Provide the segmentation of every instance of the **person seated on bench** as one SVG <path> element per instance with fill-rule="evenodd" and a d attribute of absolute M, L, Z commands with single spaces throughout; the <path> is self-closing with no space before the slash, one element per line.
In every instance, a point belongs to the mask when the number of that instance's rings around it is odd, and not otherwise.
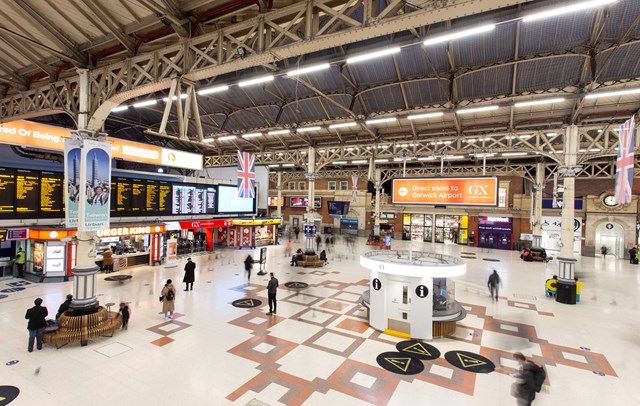
<path fill-rule="evenodd" d="M 292 258 L 291 263 L 290 265 L 294 266 L 298 266 L 298 261 L 302 261 L 304 258 L 302 249 L 299 248 L 296 252 L 296 253 Z"/>
<path fill-rule="evenodd" d="M 532 253 L 531 255 L 531 250 L 527 248 L 526 247 L 520 257 L 526 262 L 532 262 L 533 260 Z"/>
<path fill-rule="evenodd" d="M 325 250 L 322 250 L 319 257 L 320 260 L 323 260 L 325 265 L 328 263 L 326 252 Z"/>
<path fill-rule="evenodd" d="M 556 296 L 557 286 L 557 275 L 553 275 L 552 279 L 547 279 L 545 283 L 546 288 L 545 295 L 547 297 L 554 297 Z"/>
<path fill-rule="evenodd" d="M 69 309 L 70 305 L 72 302 L 73 295 L 69 293 L 66 297 L 66 299 L 60 306 L 55 317 L 57 321 L 59 319 L 61 314 L 62 314 L 67 310 Z"/>

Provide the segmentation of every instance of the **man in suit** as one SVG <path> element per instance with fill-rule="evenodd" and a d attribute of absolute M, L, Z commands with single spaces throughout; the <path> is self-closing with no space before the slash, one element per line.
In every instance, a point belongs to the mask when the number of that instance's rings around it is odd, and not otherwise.
<path fill-rule="evenodd" d="M 41 298 L 36 298 L 34 302 L 35 306 L 27 310 L 25 317 L 28 321 L 29 340 L 28 341 L 28 352 L 33 352 L 34 340 L 37 340 L 37 349 L 42 350 L 42 343 L 45 329 L 47 325 L 46 318 L 48 314 L 48 311 L 46 307 L 41 306 L 43 301 Z"/>

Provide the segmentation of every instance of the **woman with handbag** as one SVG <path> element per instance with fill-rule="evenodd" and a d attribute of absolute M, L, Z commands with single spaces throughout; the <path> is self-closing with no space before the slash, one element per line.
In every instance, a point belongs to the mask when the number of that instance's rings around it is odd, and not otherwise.
<path fill-rule="evenodd" d="M 172 280 L 168 279 L 166 283 L 161 292 L 160 300 L 163 304 L 162 311 L 165 317 L 171 319 L 173 315 L 175 308 L 175 301 L 176 289 L 172 284 Z"/>

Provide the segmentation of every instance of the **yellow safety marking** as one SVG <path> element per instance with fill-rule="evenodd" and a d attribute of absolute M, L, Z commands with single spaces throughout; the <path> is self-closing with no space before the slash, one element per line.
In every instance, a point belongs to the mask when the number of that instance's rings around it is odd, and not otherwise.
<path fill-rule="evenodd" d="M 410 339 L 410 334 L 402 332 L 389 329 L 385 329 L 387 330 L 384 330 L 384 334 L 385 334 L 397 337 L 402 338 Z"/>
<path fill-rule="evenodd" d="M 384 358 L 385 360 L 399 369 L 405 372 L 407 372 L 409 366 L 411 361 L 411 358 Z"/>
<path fill-rule="evenodd" d="M 240 301 L 242 302 L 237 302 L 237 305 L 241 305 L 252 306 L 254 305 L 254 303 L 252 299 L 248 299 L 250 300 Z"/>
<path fill-rule="evenodd" d="M 461 363 L 464 368 L 468 368 L 482 365 L 486 365 L 486 362 L 479 360 L 461 353 L 456 353 Z"/>
<path fill-rule="evenodd" d="M 414 344 L 403 349 L 402 350 L 402 351 L 407 352 L 419 354 L 423 355 L 432 356 L 432 355 L 420 342 Z"/>

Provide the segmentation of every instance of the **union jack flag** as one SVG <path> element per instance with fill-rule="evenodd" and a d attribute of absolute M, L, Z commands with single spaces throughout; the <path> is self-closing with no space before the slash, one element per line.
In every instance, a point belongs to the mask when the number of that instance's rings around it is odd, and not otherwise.
<path fill-rule="evenodd" d="M 635 115 L 628 120 L 620 127 L 619 138 L 618 153 L 616 165 L 615 190 L 615 196 L 618 204 L 630 204 L 632 195 L 632 187 L 634 172 L 634 156 L 635 134 Z"/>
<path fill-rule="evenodd" d="M 238 198 L 255 198 L 255 156 L 253 153 L 237 151 L 238 157 L 237 174 L 238 178 L 237 182 L 238 186 Z"/>
<path fill-rule="evenodd" d="M 358 188 L 357 186 L 358 176 L 354 176 L 356 175 L 352 176 L 352 202 L 356 202 L 357 200 L 357 192 Z"/>

